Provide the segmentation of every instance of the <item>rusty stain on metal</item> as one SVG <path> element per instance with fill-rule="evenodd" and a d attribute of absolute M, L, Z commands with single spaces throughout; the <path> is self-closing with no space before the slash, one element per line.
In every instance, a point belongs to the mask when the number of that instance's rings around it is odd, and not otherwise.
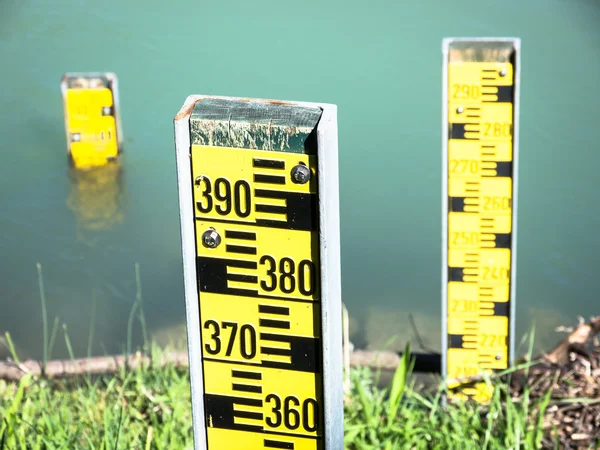
<path fill-rule="evenodd" d="M 460 42 L 454 43 L 455 47 L 449 49 L 449 62 L 483 62 L 492 60 L 500 63 L 510 61 L 513 49 L 510 43 L 502 42 L 493 43 L 494 45 L 491 49 L 487 43 L 487 47 L 483 44 L 475 42 L 470 47 L 462 46 Z"/>
<path fill-rule="evenodd" d="M 240 98 L 213 97 L 208 99 L 196 98 L 181 109 L 176 118 L 190 114 L 191 144 L 255 149 L 271 151 L 289 151 L 299 153 L 311 153 L 316 151 L 316 138 L 313 131 L 320 120 L 322 109 L 313 107 L 300 107 L 287 101 Z M 197 104 L 200 100 L 204 102 L 201 107 Z"/>
<path fill-rule="evenodd" d="M 174 119 L 176 121 L 181 119 L 186 116 L 190 114 L 194 107 L 197 101 L 201 100 L 197 100 L 192 103 L 191 103 L 184 105 L 176 115 Z"/>

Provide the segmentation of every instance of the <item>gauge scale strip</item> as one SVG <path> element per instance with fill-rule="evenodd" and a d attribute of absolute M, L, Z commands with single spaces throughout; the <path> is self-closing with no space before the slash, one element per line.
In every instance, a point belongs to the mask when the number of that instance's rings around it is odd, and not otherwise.
<path fill-rule="evenodd" d="M 193 144 L 191 148 L 191 157 L 195 218 L 198 290 L 200 294 L 200 324 L 202 336 L 202 360 L 204 379 L 204 408 L 208 449 L 235 448 L 296 449 L 323 449 L 323 429 L 320 280 L 317 198 L 317 157 L 313 155 Z M 303 184 L 293 182 L 290 172 L 298 164 L 310 169 L 310 180 Z M 208 245 L 202 237 L 208 232 L 218 237 L 218 244 Z"/>
<path fill-rule="evenodd" d="M 446 376 L 452 379 L 479 374 L 480 370 L 506 369 L 509 365 L 510 349 L 511 288 L 513 252 L 513 174 L 514 82 L 515 67 L 514 60 L 499 62 L 449 61 L 447 65 L 447 111 L 448 127 L 447 158 L 447 218 L 446 353 Z M 459 396 L 485 401 L 490 398 L 491 391 L 483 383 L 472 388 L 464 388 Z"/>

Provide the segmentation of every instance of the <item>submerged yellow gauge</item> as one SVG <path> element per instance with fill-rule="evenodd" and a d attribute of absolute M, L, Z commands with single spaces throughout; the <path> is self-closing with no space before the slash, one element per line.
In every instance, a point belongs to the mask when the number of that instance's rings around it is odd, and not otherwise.
<path fill-rule="evenodd" d="M 444 284 L 443 304 L 445 315 L 444 359 L 443 372 L 450 379 L 476 375 L 482 370 L 507 369 L 512 358 L 512 331 L 514 296 L 516 159 L 515 130 L 517 54 L 514 41 L 452 40 L 446 42 L 444 67 L 445 75 L 447 135 L 444 147 L 446 167 L 445 205 Z M 463 389 L 460 395 L 486 402 L 492 392 L 483 384 Z"/>
<path fill-rule="evenodd" d="M 121 142 L 118 103 L 117 81 L 114 74 L 66 74 L 63 78 L 61 84 L 64 107 L 66 132 L 69 155 L 74 166 L 78 168 L 85 168 L 103 166 L 116 159 L 120 153 Z"/>

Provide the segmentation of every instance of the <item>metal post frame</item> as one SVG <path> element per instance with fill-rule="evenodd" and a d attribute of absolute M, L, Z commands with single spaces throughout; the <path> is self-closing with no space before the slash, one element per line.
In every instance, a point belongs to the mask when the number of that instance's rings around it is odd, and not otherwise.
<path fill-rule="evenodd" d="M 312 152 L 301 149 L 310 145 L 315 149 L 317 175 L 316 180 L 318 204 L 318 241 L 320 292 L 320 338 L 319 345 L 322 380 L 321 399 L 317 398 L 323 428 L 310 433 L 283 433 L 281 429 L 274 430 L 266 421 L 275 405 L 266 401 L 267 392 L 262 393 L 264 419 L 258 427 L 252 419 L 239 422 L 247 425 L 248 439 L 260 432 L 265 439 L 256 444 L 258 448 L 278 448 L 271 440 L 289 441 L 287 448 L 295 448 L 290 440 L 311 437 L 315 449 L 343 450 L 343 391 L 342 330 L 338 172 L 337 106 L 328 104 L 197 95 L 188 96 L 174 120 L 180 217 L 192 402 L 195 450 L 214 450 L 221 447 L 210 443 L 209 432 L 222 425 L 223 418 L 207 414 L 207 384 L 214 375 L 207 374 L 207 355 L 203 353 L 206 343 L 206 324 L 202 325 L 201 309 L 211 297 L 205 286 L 215 280 L 198 279 L 203 263 L 198 255 L 202 245 L 215 248 L 220 245 L 222 235 L 217 218 L 201 218 L 197 213 L 194 192 L 199 183 L 209 183 L 201 176 L 193 179 L 194 162 L 192 157 L 195 146 L 202 151 L 225 152 L 246 151 L 251 152 L 264 151 L 264 159 L 285 158 L 293 153 L 304 159 Z M 195 227 L 198 220 L 212 220 L 215 224 L 215 235 L 199 235 Z M 250 228 L 253 223 L 240 226 L 249 234 L 255 230 L 259 237 L 269 226 Z M 269 299 L 260 289 L 257 278 L 255 292 L 247 294 Z M 228 284 L 224 289 L 228 292 L 241 291 L 238 285 Z M 252 364 L 252 359 L 247 369 L 261 371 L 263 363 Z M 312 132 L 309 128 L 314 110 L 319 113 Z M 285 383 L 288 370 L 282 370 L 277 382 Z M 228 302 L 231 297 L 222 294 L 220 302 Z M 289 177 L 289 161 L 286 159 L 285 174 Z M 297 125 L 284 128 L 295 120 L 299 121 Z M 216 251 L 225 251 L 222 244 Z M 232 164 L 233 170 L 243 170 Z M 231 367 L 238 363 L 229 361 Z M 192 135 L 192 123 L 196 134 Z"/>
<path fill-rule="evenodd" d="M 468 350 L 478 353 L 476 357 L 465 357 L 465 371 L 462 376 L 471 375 L 471 360 L 477 361 L 480 369 L 500 369 L 513 364 L 515 333 L 517 214 L 520 70 L 520 38 L 468 38 L 444 38 L 442 45 L 443 60 L 442 83 L 442 328 L 442 377 L 456 377 L 457 373 L 448 373 L 450 348 Z M 477 235 L 477 245 L 458 247 L 458 252 L 470 248 L 472 260 L 477 261 L 470 267 L 454 269 L 449 260 L 449 213 L 456 210 L 453 201 L 462 202 L 462 211 L 477 214 L 479 223 L 501 222 L 493 209 L 485 209 L 484 200 L 496 195 L 509 195 L 503 221 L 506 230 L 494 230 L 488 225 L 478 225 L 472 228 Z M 509 282 L 507 298 L 501 298 L 500 289 L 485 281 L 486 264 L 483 255 L 489 248 L 501 248 L 510 250 Z M 479 286 L 479 295 L 459 297 L 466 298 L 465 305 L 476 305 L 476 313 L 461 310 L 450 319 L 448 305 L 450 276 L 453 270 L 463 271 L 459 289 L 468 284 Z M 507 318 L 509 324 L 496 327 L 506 329 L 508 349 L 503 350 L 503 344 L 495 343 L 488 345 L 482 337 L 490 317 Z M 461 175 L 454 175 L 462 170 L 457 164 L 473 164 L 469 180 L 473 194 L 456 194 Z M 473 158 L 460 156 L 453 160 L 454 181 L 450 176 L 449 144 L 452 140 L 456 154 L 468 155 L 467 146 L 474 145 L 481 147 Z M 490 188 L 490 180 L 502 178 L 501 182 L 512 187 L 510 194 L 489 193 L 502 191 L 498 186 Z M 470 319 L 469 328 L 476 331 L 455 334 L 448 328 L 460 329 L 455 323 Z M 483 400 L 489 395 L 475 389 L 465 395 Z M 451 61 L 455 68 L 454 82 L 449 79 Z M 463 355 L 455 357 L 455 365 L 460 365 Z M 457 345 L 456 338 L 463 338 L 462 349 Z M 511 158 L 500 156 L 500 146 L 505 155 L 509 153 Z M 481 285 L 487 290 L 486 297 L 481 294 Z M 507 82 L 507 73 L 512 75 L 512 83 Z M 504 270 L 496 260 L 496 268 L 500 271 Z M 492 352 L 496 352 L 496 358 L 488 359 Z M 456 193 L 448 192 L 451 185 Z M 506 219 L 509 210 L 512 218 Z M 500 235 L 505 242 L 500 244 Z"/>

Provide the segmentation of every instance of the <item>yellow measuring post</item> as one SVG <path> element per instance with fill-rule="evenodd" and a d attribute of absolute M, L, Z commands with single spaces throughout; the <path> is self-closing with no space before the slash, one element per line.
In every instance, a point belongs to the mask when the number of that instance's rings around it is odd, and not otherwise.
<path fill-rule="evenodd" d="M 117 159 L 122 147 L 122 143 L 117 80 L 116 75 L 112 73 L 66 73 L 61 80 L 68 154 L 74 167 L 82 169 L 103 166 Z"/>
<path fill-rule="evenodd" d="M 342 346 L 337 148 L 337 114 L 335 105 L 190 95 L 175 119 L 175 130 L 186 301 L 195 444 L 195 449 L 277 449 L 318 450 L 343 449 Z"/>
<path fill-rule="evenodd" d="M 449 380 L 476 375 L 482 372 L 508 368 L 513 361 L 516 251 L 518 109 L 519 65 L 520 39 L 459 38 L 444 40 L 443 45 L 443 200 L 443 249 L 442 282 L 443 336 L 442 372 Z M 493 391 L 483 383 L 457 391 L 452 396 L 486 402 Z"/>

